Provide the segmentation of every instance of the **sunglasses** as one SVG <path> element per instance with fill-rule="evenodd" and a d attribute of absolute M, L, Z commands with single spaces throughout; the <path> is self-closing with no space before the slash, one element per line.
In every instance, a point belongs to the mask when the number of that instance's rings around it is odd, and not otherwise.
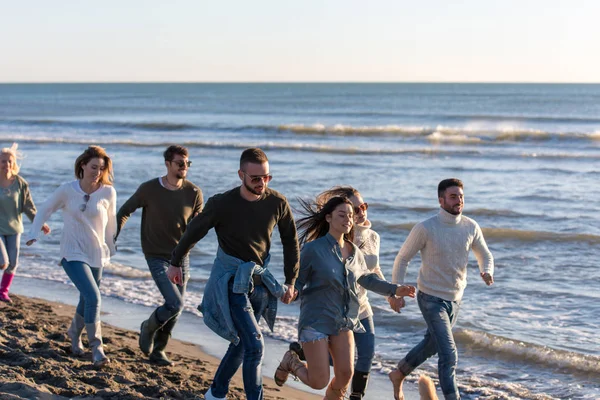
<path fill-rule="evenodd" d="M 188 160 L 189 161 L 178 160 L 180 161 L 170 161 L 168 162 L 175 163 L 179 168 L 183 168 L 185 166 L 189 168 L 192 164 L 192 161 Z"/>
<path fill-rule="evenodd" d="M 258 176 L 253 176 L 248 174 L 244 171 L 242 171 L 244 175 L 248 176 L 250 179 L 251 183 L 256 184 L 262 181 L 263 181 L 266 183 L 270 182 L 271 181 L 273 177 L 270 174 Z"/>
<path fill-rule="evenodd" d="M 79 209 L 80 209 L 81 212 L 85 212 L 85 211 L 87 208 L 87 203 L 88 203 L 90 199 L 90 195 L 89 194 L 85 194 L 83 198 L 84 198 L 84 203 L 80 205 Z"/>
<path fill-rule="evenodd" d="M 368 203 L 362 203 L 361 205 L 353 207 L 354 209 L 355 214 L 357 214 L 361 211 L 366 212 L 368 209 Z"/>

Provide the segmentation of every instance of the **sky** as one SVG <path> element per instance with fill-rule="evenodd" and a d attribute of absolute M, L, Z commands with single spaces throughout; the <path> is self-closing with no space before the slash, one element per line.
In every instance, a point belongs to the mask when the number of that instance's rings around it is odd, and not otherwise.
<path fill-rule="evenodd" d="M 459 0 L 454 2 L 438 0 L 356 0 L 238 0 L 205 1 L 201 0 L 105 0 L 101 2 L 54 0 L 0 0 L 0 82 L 596 82 L 600 82 L 600 1 L 594 0 Z"/>

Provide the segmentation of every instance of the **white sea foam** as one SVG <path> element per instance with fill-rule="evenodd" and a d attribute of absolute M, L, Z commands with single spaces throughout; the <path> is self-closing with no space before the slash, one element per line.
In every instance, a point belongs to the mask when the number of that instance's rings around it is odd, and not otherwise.
<path fill-rule="evenodd" d="M 593 373 L 600 373 L 600 357 L 587 354 L 583 354 L 561 350 L 553 349 L 547 346 L 543 346 L 493 335 L 483 332 L 465 329 L 457 329 L 455 332 L 455 338 L 465 345 L 484 349 L 499 354 L 512 359 L 546 365 L 553 368 L 562 369 L 570 371 L 577 371 Z"/>

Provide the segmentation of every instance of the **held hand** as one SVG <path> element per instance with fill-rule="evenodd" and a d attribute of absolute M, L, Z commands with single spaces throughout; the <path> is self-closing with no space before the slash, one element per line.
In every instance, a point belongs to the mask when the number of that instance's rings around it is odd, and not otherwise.
<path fill-rule="evenodd" d="M 396 291 L 395 295 L 399 297 L 407 296 L 413 298 L 415 297 L 416 289 L 414 286 L 406 285 L 399 285 L 396 290 Z"/>
<path fill-rule="evenodd" d="M 480 274 L 483 280 L 486 284 L 487 286 L 491 286 L 494 282 L 493 276 L 488 273 L 482 273 Z"/>
<path fill-rule="evenodd" d="M 30 246 L 38 240 L 34 239 L 33 239 L 26 242 L 27 247 L 28 246 Z"/>
<path fill-rule="evenodd" d="M 174 266 L 175 265 L 169 265 L 167 272 L 167 276 L 170 281 L 174 284 L 179 285 L 181 286 L 183 282 L 182 269 L 182 268 Z"/>
<path fill-rule="evenodd" d="M 51 232 L 51 228 L 46 224 L 44 224 L 41 229 L 41 231 L 45 234 L 43 235 L 47 235 Z"/>
<path fill-rule="evenodd" d="M 405 302 L 403 298 L 404 297 L 393 297 L 391 296 L 387 298 L 389 304 L 393 311 L 398 312 L 396 313 L 401 313 L 401 308 L 405 307 Z"/>
<path fill-rule="evenodd" d="M 281 298 L 281 301 L 285 304 L 290 304 L 295 298 L 297 290 L 294 288 L 295 287 L 291 285 L 287 287 L 287 290 Z"/>

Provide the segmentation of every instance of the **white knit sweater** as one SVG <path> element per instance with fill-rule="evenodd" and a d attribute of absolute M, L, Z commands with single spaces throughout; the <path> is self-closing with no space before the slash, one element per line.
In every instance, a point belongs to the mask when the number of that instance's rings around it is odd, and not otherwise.
<path fill-rule="evenodd" d="M 455 216 L 441 209 L 438 215 L 432 217 L 414 226 L 395 259 L 392 276 L 392 283 L 404 283 L 408 265 L 411 259 L 420 251 L 422 262 L 417 281 L 418 289 L 427 294 L 441 298 L 448 301 L 461 301 L 467 282 L 467 268 L 469 252 L 472 248 L 478 262 L 480 273 L 488 273 L 493 276 L 494 270 L 494 264 L 492 255 L 488 249 L 479 225 L 474 220 L 461 215 Z"/>
<path fill-rule="evenodd" d="M 42 226 L 54 212 L 62 208 L 64 225 L 61 240 L 60 259 L 64 258 L 68 261 L 80 261 L 96 268 L 102 267 L 110 262 L 110 256 L 115 254 L 116 250 L 114 239 L 116 232 L 116 191 L 112 186 L 104 185 L 90 195 L 89 201 L 85 201 L 84 197 L 86 194 L 81 188 L 78 180 L 72 182 L 64 183 L 56 189 L 49 199 L 39 207 L 26 241 L 37 239 Z M 82 204 L 85 204 L 85 210 L 81 212 Z"/>
<path fill-rule="evenodd" d="M 381 271 L 379 263 L 380 237 L 376 232 L 372 230 L 370 221 L 366 220 L 362 225 L 355 225 L 354 239 L 353 241 L 356 246 L 360 249 L 364 256 L 369 272 L 375 272 L 383 279 L 385 279 Z M 359 285 L 358 288 L 359 314 L 359 319 L 363 319 L 373 315 L 373 313 L 368 298 L 366 289 Z"/>

